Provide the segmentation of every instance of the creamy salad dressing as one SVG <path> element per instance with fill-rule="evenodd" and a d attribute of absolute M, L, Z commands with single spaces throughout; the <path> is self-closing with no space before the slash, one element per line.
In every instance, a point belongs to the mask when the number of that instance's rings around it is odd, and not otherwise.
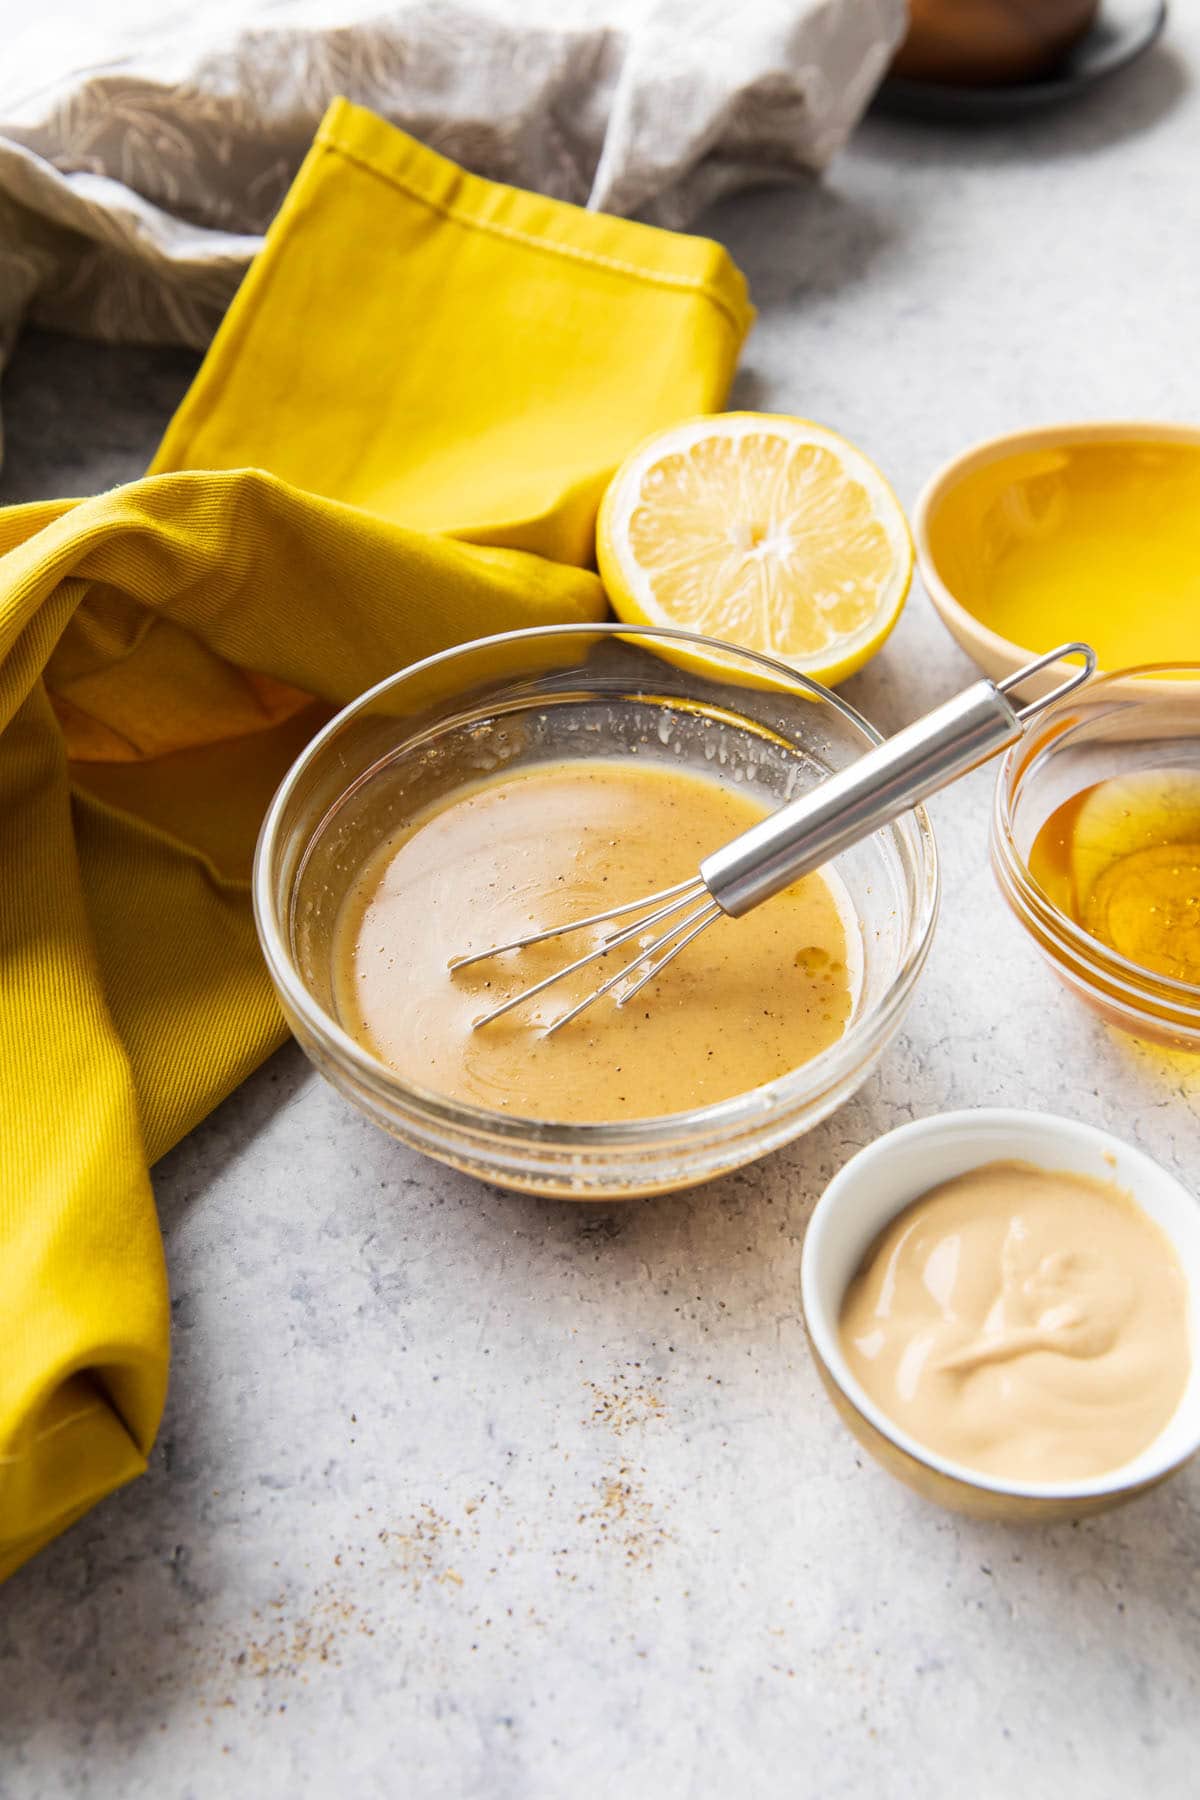
<path fill-rule="evenodd" d="M 1185 1277 L 1169 1239 L 1128 1195 L 1111 1183 L 1018 1162 L 999 1162 L 979 1167 L 933 1189 L 899 1215 L 873 1246 L 846 1294 L 840 1321 L 841 1346 L 854 1375 L 884 1413 L 926 1447 L 970 1468 L 1010 1479 L 1053 1482 L 1087 1478 L 1116 1468 L 1141 1452 L 1167 1424 L 1183 1393 L 1191 1369 Z"/>
<path fill-rule="evenodd" d="M 634 953 L 631 943 L 491 1025 L 472 1030 L 479 1014 L 601 941 L 599 929 L 448 973 L 450 958 L 596 911 L 694 875 L 701 859 L 771 810 L 749 791 L 657 762 L 626 757 L 568 760 L 487 779 L 416 819 L 370 858 L 345 901 L 335 934 L 335 1000 L 343 1028 L 406 1079 L 455 1099 L 524 1117 L 594 1123 L 659 1116 L 730 1098 L 799 1067 L 837 1041 L 852 1016 L 862 969 L 862 944 L 846 890 L 830 871 L 809 876 L 740 920 L 720 919 L 621 1011 L 606 998 L 550 1040 L 538 1032 Z"/>

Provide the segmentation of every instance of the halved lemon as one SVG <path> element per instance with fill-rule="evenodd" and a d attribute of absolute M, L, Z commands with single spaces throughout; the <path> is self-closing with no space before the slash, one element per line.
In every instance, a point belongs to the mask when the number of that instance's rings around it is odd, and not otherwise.
<path fill-rule="evenodd" d="M 914 552 L 905 516 L 889 485 L 875 465 L 847 440 L 815 423 L 782 415 L 734 413 L 703 416 L 660 431 L 634 451 L 615 474 L 601 505 L 597 529 L 598 568 L 616 614 L 627 623 L 679 626 L 777 657 L 817 680 L 831 684 L 852 674 L 879 648 L 899 616 L 911 582 Z"/>

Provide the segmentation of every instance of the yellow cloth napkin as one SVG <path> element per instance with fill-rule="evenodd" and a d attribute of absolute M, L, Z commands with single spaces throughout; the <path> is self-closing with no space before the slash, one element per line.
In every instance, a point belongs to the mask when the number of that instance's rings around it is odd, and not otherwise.
<path fill-rule="evenodd" d="M 246 881 L 259 818 L 286 766 L 327 711 L 412 659 L 494 629 L 600 616 L 605 602 L 591 563 L 594 508 L 612 467 L 641 435 L 676 417 L 721 406 L 751 314 L 741 277 L 718 245 L 592 214 L 472 177 L 369 114 L 336 101 L 145 480 L 86 501 L 37 504 L 0 512 L 0 1543 L 0 1577 L 145 1464 L 164 1404 L 168 1355 L 167 1287 L 148 1168 L 283 1039 L 254 936 Z"/>

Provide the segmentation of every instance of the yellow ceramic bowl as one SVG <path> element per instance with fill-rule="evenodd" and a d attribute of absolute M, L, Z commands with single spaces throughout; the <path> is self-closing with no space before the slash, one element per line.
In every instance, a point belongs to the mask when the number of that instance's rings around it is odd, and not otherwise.
<path fill-rule="evenodd" d="M 888 1471 L 937 1504 L 980 1517 L 1037 1522 L 1078 1516 L 1120 1504 L 1156 1485 L 1187 1462 L 1200 1446 L 1200 1206 L 1187 1190 L 1149 1157 L 1098 1128 L 1046 1114 L 1012 1109 L 982 1109 L 938 1115 L 908 1124 L 875 1141 L 851 1159 L 828 1186 L 814 1210 L 805 1238 L 802 1259 L 802 1302 L 810 1343 L 824 1384 L 848 1428 Z M 1118 1183 L 1171 1238 L 1189 1285 L 1192 1364 L 1188 1385 L 1171 1421 L 1137 1458 L 1103 1475 L 1073 1482 L 1010 1481 L 969 1469 L 932 1451 L 895 1425 L 858 1384 L 841 1350 L 838 1323 L 845 1292 L 872 1243 L 898 1213 L 933 1186 L 988 1162 L 1016 1158 L 1053 1171 L 1065 1170 Z"/>
<path fill-rule="evenodd" d="M 1130 422 L 1056 425 L 986 441 L 947 464 L 928 482 L 914 509 L 913 530 L 919 567 L 932 603 L 957 641 L 993 679 L 1007 675 L 1058 643 L 1081 638 L 1095 646 L 1101 672 L 1200 659 L 1200 427 Z M 1028 685 L 1026 697 L 1049 691 L 1070 672 L 1058 663 Z"/>

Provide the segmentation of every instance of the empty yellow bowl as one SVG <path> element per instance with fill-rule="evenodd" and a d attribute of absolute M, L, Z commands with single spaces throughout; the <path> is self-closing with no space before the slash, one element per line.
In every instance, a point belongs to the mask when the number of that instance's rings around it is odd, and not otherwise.
<path fill-rule="evenodd" d="M 1005 676 L 1058 643 L 1081 638 L 1094 645 L 1102 672 L 1200 658 L 1200 427 L 1132 422 L 1061 425 L 991 439 L 949 462 L 932 478 L 917 501 L 913 522 L 918 565 L 934 606 L 957 641 L 993 679 Z M 1070 672 L 1059 663 L 1023 690 L 1029 697 L 1050 690 Z"/>

